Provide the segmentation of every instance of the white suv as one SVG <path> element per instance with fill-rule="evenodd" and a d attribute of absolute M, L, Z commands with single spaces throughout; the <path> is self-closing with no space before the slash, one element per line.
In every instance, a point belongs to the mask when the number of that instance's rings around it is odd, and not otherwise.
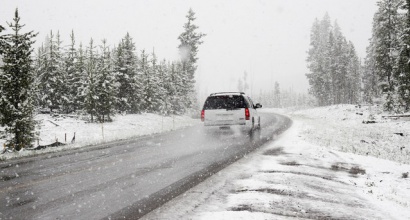
<path fill-rule="evenodd" d="M 242 92 L 226 92 L 222 93 L 212 93 L 206 100 L 201 113 L 201 119 L 204 123 L 205 126 L 216 126 L 223 127 L 240 126 L 241 128 L 245 128 L 250 131 L 252 131 L 257 128 L 260 128 L 260 117 L 256 109 L 262 107 L 262 105 L 258 103 L 254 105 L 251 99 Z"/>

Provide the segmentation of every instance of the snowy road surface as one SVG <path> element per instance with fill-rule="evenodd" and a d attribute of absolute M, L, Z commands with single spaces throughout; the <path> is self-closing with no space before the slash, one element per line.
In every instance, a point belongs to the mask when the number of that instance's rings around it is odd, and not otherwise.
<path fill-rule="evenodd" d="M 363 116 L 355 114 L 358 111 L 354 105 L 340 105 L 298 111 L 297 114 L 289 115 L 293 122 L 292 127 L 274 141 L 266 144 L 169 202 L 144 216 L 142 220 L 166 220 L 170 219 L 193 220 L 219 220 L 233 219 L 237 220 L 296 219 L 410 219 L 410 180 L 408 176 L 410 164 L 400 162 L 406 155 L 395 154 L 395 148 L 406 139 L 394 139 L 395 135 L 391 131 L 408 133 L 408 122 L 386 121 L 370 125 L 362 123 Z M 363 139 L 377 143 L 390 139 L 390 145 L 379 145 L 372 150 L 388 149 L 391 145 L 389 155 L 378 154 L 383 158 L 391 158 L 394 153 L 398 161 L 382 159 L 366 155 L 358 155 L 359 151 L 349 152 L 345 146 L 352 146 L 365 150 L 366 145 L 360 145 Z M 370 139 L 366 132 L 380 134 Z M 359 109 L 364 115 L 368 114 L 367 110 Z M 267 109 L 263 111 L 278 111 Z M 350 134 L 350 139 L 345 138 Z M 402 154 L 408 153 L 403 150 Z"/>
<path fill-rule="evenodd" d="M 170 219 L 193 220 L 220 220 L 233 219 L 237 220 L 296 219 L 398 219 L 410 219 L 410 212 L 406 204 L 409 195 L 410 185 L 400 175 L 404 170 L 408 170 L 410 166 L 397 163 L 390 161 L 331 150 L 313 145 L 303 141 L 300 132 L 302 125 L 299 121 L 294 121 L 292 126 L 279 140 L 267 144 L 226 168 L 159 208 L 144 216 L 142 220 L 166 220 Z"/>
<path fill-rule="evenodd" d="M 63 152 L 0 162 L 0 219 L 71 219 L 130 218 L 139 217 L 183 192 L 229 164 L 237 160 L 283 131 L 290 125 L 290 120 L 285 117 L 265 112 L 262 116 L 262 129 L 260 133 L 251 137 L 243 135 L 233 130 L 220 130 L 205 132 L 202 125 L 187 128 L 163 134 L 109 144 L 101 145 L 67 152 Z"/>

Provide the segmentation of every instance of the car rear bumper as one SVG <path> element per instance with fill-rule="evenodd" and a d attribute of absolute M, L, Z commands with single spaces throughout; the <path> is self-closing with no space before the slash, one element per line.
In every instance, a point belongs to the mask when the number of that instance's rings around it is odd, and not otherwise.
<path fill-rule="evenodd" d="M 251 126 L 251 122 L 248 120 L 249 121 L 242 120 L 244 121 L 237 121 L 225 120 L 227 121 L 221 120 L 215 121 L 205 120 L 204 123 L 205 126 L 221 126 Z"/>

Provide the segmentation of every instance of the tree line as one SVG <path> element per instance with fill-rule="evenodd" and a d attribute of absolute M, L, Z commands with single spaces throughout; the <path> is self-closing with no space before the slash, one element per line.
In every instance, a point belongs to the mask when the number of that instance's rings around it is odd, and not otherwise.
<path fill-rule="evenodd" d="M 149 112 L 165 114 L 181 114 L 193 105 L 186 97 L 193 88 L 194 82 L 187 71 L 183 71 L 183 64 L 179 61 L 158 60 L 154 50 L 148 53 L 144 50 L 137 52 L 132 38 L 128 33 L 114 49 L 110 50 L 104 39 L 98 47 L 92 38 L 85 48 L 81 43 L 77 49 L 73 32 L 71 36 L 71 43 L 66 50 L 62 45 L 59 34 L 55 36 L 51 32 L 46 43 L 38 51 L 33 65 L 37 81 L 38 92 L 36 97 L 37 105 L 43 108 L 47 108 L 51 111 L 57 110 L 63 113 L 69 113 L 83 111 L 91 116 L 91 120 L 104 121 L 110 120 L 110 116 L 116 113 L 134 113 Z"/>
<path fill-rule="evenodd" d="M 62 112 L 68 113 L 80 110 L 85 111 L 91 116 L 91 120 L 105 121 L 110 120 L 110 116 L 118 112 L 125 113 L 135 113 L 148 112 L 166 114 L 183 114 L 189 109 L 195 107 L 194 75 L 196 68 L 196 60 L 197 46 L 203 42 L 199 39 L 204 35 L 196 32 L 197 27 L 192 23 L 195 19 L 194 12 L 190 10 L 187 16 L 188 20 L 184 27 L 186 31 L 179 36 L 180 42 L 179 47 L 183 57 L 178 61 L 159 60 L 154 51 L 148 52 L 144 50 L 137 52 L 132 37 L 127 33 L 124 37 L 113 49 L 109 48 L 104 39 L 98 47 L 92 38 L 86 47 L 81 44 L 76 48 L 74 33 L 70 35 L 71 42 L 67 47 L 63 47 L 58 33 L 54 36 L 51 31 L 48 39 L 38 51 L 34 66 L 38 82 L 38 105 L 44 108 L 57 109 Z"/>
<path fill-rule="evenodd" d="M 371 103 L 382 99 L 385 110 L 397 112 L 409 111 L 410 107 L 410 9 L 410 0 L 382 0 L 377 2 L 378 9 L 373 18 L 372 36 L 367 51 L 367 55 L 365 59 L 363 77 L 364 91 L 364 100 Z"/>
<path fill-rule="evenodd" d="M 309 72 L 306 75 L 310 85 L 309 93 L 313 95 L 317 100 L 317 104 L 320 106 L 345 103 L 354 104 L 358 103 L 361 99 L 361 68 L 360 61 L 356 53 L 353 43 L 345 38 L 337 22 L 331 23 L 330 15 L 326 14 L 322 20 L 316 19 L 313 24 L 310 37 L 310 47 L 307 59 Z"/>
<path fill-rule="evenodd" d="M 291 88 L 285 89 L 281 88 L 279 83 L 276 81 L 271 88 L 273 89 L 266 91 L 260 91 L 259 95 L 255 97 L 258 102 L 262 103 L 264 107 L 277 108 L 284 108 L 305 107 L 310 107 L 315 105 L 315 100 L 312 96 L 305 93 L 299 93 L 295 91 Z"/>
<path fill-rule="evenodd" d="M 386 111 L 399 113 L 410 111 L 410 0 L 380 0 L 376 3 L 378 8 L 373 17 L 372 34 L 366 52 L 366 56 L 362 62 L 358 59 L 352 43 L 346 41 L 337 24 L 331 25 L 328 14 L 321 20 L 316 19 L 311 30 L 311 41 L 307 59 L 309 71 L 306 75 L 309 81 L 310 87 L 309 91 L 317 100 L 317 105 L 327 105 L 345 103 L 357 103 L 382 104 Z"/>
<path fill-rule="evenodd" d="M 178 47 L 182 59 L 176 61 L 159 60 L 153 50 L 149 52 L 142 50 L 138 52 L 131 36 L 127 33 L 118 44 L 111 48 L 107 45 L 106 39 L 97 45 L 92 38 L 86 46 L 76 44 L 74 32 L 72 31 L 69 44 L 63 44 L 59 33 L 50 32 L 45 41 L 34 55 L 32 46 L 36 35 L 33 31 L 26 33 L 22 33 L 19 14 L 16 8 L 14 23 L 9 23 L 10 34 L 0 35 L 0 54 L 3 62 L 0 66 L 0 113 L 1 125 L 6 127 L 5 134 L 7 147 L 18 150 L 24 147 L 30 146 L 34 139 L 34 119 L 35 109 L 46 109 L 50 112 L 57 111 L 61 113 L 84 113 L 89 115 L 91 121 L 104 122 L 111 121 L 114 114 L 121 113 L 134 113 L 149 112 L 167 115 L 172 114 L 183 114 L 193 108 L 197 107 L 196 94 L 194 86 L 198 47 L 203 43 L 202 38 L 206 35 L 197 31 L 198 27 L 194 24 L 195 14 L 191 8 L 186 16 L 187 22 L 183 25 L 184 30 L 178 37 L 180 43 Z M 0 25 L 0 32 L 5 31 L 4 27 Z"/>

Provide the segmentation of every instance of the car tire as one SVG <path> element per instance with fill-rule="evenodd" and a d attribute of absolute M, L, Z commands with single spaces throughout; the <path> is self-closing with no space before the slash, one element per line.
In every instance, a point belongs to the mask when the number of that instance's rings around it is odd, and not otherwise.
<path fill-rule="evenodd" d="M 252 119 L 252 124 L 250 129 L 249 130 L 249 134 L 252 134 L 254 132 L 255 128 L 255 122 L 253 117 Z"/>
<path fill-rule="evenodd" d="M 252 130 L 256 129 L 255 128 L 255 121 L 253 116 L 252 121 Z"/>
<path fill-rule="evenodd" d="M 260 131 L 261 127 L 261 120 L 259 115 L 258 122 L 258 128 Z"/>

